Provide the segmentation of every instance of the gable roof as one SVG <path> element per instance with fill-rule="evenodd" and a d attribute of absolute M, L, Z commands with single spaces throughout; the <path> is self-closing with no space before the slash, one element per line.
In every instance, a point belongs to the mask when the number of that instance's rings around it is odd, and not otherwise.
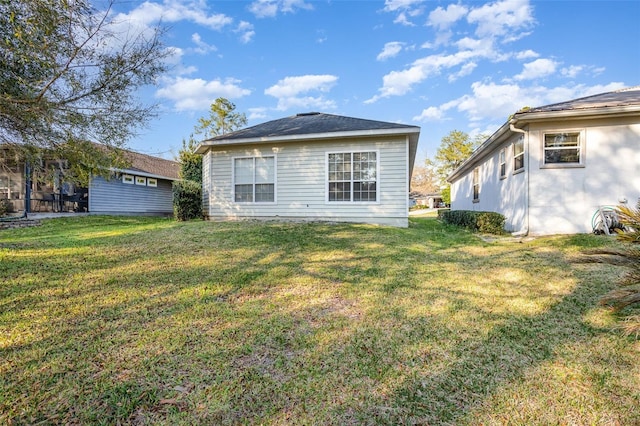
<path fill-rule="evenodd" d="M 178 162 L 157 157 L 128 150 L 122 150 L 124 157 L 130 164 L 130 166 L 121 170 L 124 171 L 147 176 L 152 177 L 162 178 L 170 180 L 179 180 L 178 172 L 180 167 Z"/>
<path fill-rule="evenodd" d="M 311 141 L 320 141 L 329 139 L 392 135 L 404 135 L 409 137 L 409 171 L 411 175 L 416 154 L 420 127 L 395 123 L 356 118 L 316 112 L 308 112 L 295 115 L 267 122 L 202 141 L 196 149 L 196 153 L 203 154 L 211 147 L 247 144 L 268 144 L 278 142 L 293 142 L 302 140 Z"/>
<path fill-rule="evenodd" d="M 523 133 L 522 128 L 531 122 L 547 120 L 557 120 L 583 118 L 594 118 L 618 116 L 640 116 L 640 85 L 627 88 L 548 105 L 518 111 L 492 135 L 486 140 L 455 170 L 447 178 L 447 182 L 452 182 L 476 164 L 488 153 L 508 138 L 517 133 Z"/>

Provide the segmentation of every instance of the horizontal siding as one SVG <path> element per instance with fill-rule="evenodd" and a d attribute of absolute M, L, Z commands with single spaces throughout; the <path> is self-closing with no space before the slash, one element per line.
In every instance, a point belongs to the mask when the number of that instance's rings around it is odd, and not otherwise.
<path fill-rule="evenodd" d="M 384 217 L 395 223 L 398 218 L 406 225 L 407 211 L 407 184 L 408 176 L 407 165 L 406 138 L 396 138 L 390 139 L 365 139 L 349 142 L 325 143 L 289 143 L 271 147 L 239 147 L 234 149 L 212 150 L 204 158 L 205 168 L 210 167 L 208 175 L 212 177 L 211 183 L 205 178 L 203 185 L 209 185 L 207 206 L 210 218 L 228 218 L 257 217 L 310 218 L 385 223 Z M 326 152 L 359 152 L 361 151 L 377 151 L 379 155 L 379 201 L 375 203 L 326 203 Z M 233 202 L 232 179 L 232 158 L 242 156 L 269 156 L 276 155 L 276 203 L 244 204 Z"/>
<path fill-rule="evenodd" d="M 158 179 L 158 187 L 150 187 L 138 185 L 125 184 L 119 179 L 106 180 L 101 177 L 96 177 L 91 180 L 89 191 L 89 212 L 93 213 L 116 214 L 172 214 L 173 210 L 172 193 L 172 185 L 171 181 Z"/>

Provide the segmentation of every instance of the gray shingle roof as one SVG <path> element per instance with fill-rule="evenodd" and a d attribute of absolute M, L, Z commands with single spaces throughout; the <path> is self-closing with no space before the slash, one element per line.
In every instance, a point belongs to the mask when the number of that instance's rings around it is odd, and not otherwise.
<path fill-rule="evenodd" d="M 166 178 L 172 180 L 177 180 L 180 166 L 178 162 L 148 155 L 128 150 L 123 150 L 123 154 L 125 158 L 130 164 L 127 170 L 142 172 L 152 175 Z"/>
<path fill-rule="evenodd" d="M 415 126 L 334 115 L 314 112 L 300 114 L 271 121 L 205 140 L 203 143 L 213 145 L 218 141 L 230 142 L 241 139 L 275 138 L 300 135 L 325 134 L 344 132 L 371 132 L 383 130 L 406 130 L 410 133 L 420 129 Z"/>
<path fill-rule="evenodd" d="M 612 107 L 617 107 L 635 105 L 640 105 L 640 86 L 636 86 L 619 90 L 585 97 L 548 105 L 532 108 L 526 111 L 518 112 L 518 114 L 559 111 L 578 110 Z"/>

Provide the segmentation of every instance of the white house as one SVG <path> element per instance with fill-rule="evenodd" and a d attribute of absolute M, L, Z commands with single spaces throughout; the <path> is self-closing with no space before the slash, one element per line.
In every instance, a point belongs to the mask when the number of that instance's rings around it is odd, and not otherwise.
<path fill-rule="evenodd" d="M 420 131 L 420 127 L 319 113 L 305 113 L 268 122 L 203 141 L 195 151 L 203 155 L 203 204 L 205 217 L 209 219 L 273 219 L 354 222 L 390 225 L 404 227 L 408 226 L 408 201 L 409 185 Z"/>
<path fill-rule="evenodd" d="M 489 138 L 456 170 L 448 177 L 451 187 L 451 207 L 455 210 L 497 211 L 506 217 L 506 230 L 518 233 L 536 235 L 583 233 L 592 232 L 595 216 L 600 206 L 636 205 L 640 196 L 640 86 L 520 111 Z"/>

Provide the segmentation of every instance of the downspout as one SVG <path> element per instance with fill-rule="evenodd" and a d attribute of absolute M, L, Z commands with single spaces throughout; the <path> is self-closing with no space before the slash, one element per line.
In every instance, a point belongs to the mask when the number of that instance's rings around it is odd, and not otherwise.
<path fill-rule="evenodd" d="M 518 121 L 515 119 L 511 119 L 509 123 L 510 129 L 513 132 L 522 134 L 524 139 L 526 164 L 524 174 L 525 172 L 525 185 L 524 189 L 525 193 L 525 227 L 520 231 L 512 233 L 512 235 L 518 237 L 527 235 L 529 231 L 529 175 L 530 171 L 529 150 L 529 143 L 528 132 L 522 129 L 516 128 L 515 125 Z"/>

